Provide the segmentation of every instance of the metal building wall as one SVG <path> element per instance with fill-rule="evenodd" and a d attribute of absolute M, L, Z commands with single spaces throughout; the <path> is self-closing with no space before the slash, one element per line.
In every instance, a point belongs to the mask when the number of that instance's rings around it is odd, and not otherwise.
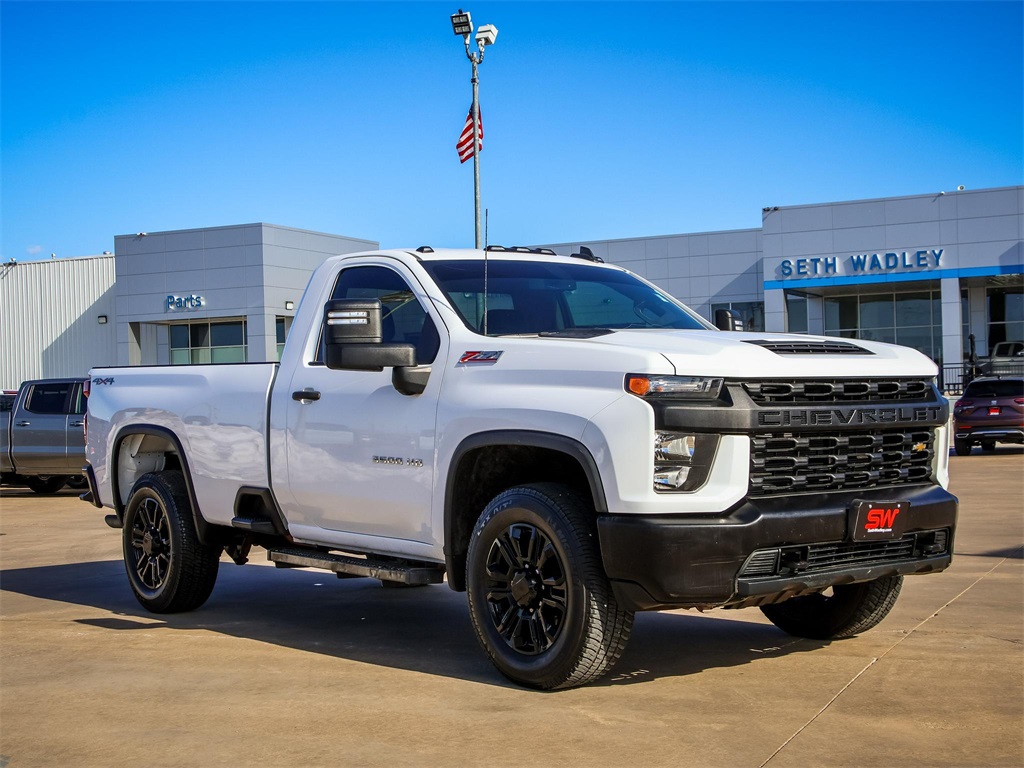
<path fill-rule="evenodd" d="M 0 268 L 0 388 L 16 389 L 22 381 L 37 378 L 86 375 L 91 366 L 117 364 L 115 303 L 114 299 L 115 265 L 113 256 L 91 257 L 2 264 Z M 97 322 L 100 315 L 108 317 L 105 325 Z"/>

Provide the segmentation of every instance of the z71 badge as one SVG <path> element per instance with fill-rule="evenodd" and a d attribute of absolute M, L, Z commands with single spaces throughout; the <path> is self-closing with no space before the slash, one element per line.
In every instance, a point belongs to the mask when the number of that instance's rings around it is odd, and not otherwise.
<path fill-rule="evenodd" d="M 458 364 L 495 364 L 503 353 L 499 350 L 494 351 L 467 351 L 463 353 Z"/>

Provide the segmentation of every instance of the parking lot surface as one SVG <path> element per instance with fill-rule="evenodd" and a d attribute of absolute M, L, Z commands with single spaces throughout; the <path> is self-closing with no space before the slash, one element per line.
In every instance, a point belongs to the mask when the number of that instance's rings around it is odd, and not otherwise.
<path fill-rule="evenodd" d="M 160 616 L 146 613 L 131 596 L 121 561 L 119 533 L 103 525 L 103 513 L 66 491 L 48 498 L 15 487 L 0 490 L 0 766 L 400 766 L 965 766 L 1020 766 L 1024 758 L 1024 450 L 1002 446 L 994 453 L 951 458 L 951 489 L 962 500 L 954 563 L 944 574 L 908 578 L 890 617 L 862 636 L 835 642 L 802 641 L 781 633 L 756 610 L 640 613 L 629 647 L 614 671 L 594 686 L 544 694 L 513 687 L 492 668 L 473 637 L 464 596 L 441 586 L 397 591 L 366 579 L 337 580 L 330 572 L 273 569 L 255 549 L 251 566 L 237 567 L 224 558 L 213 597 L 194 613 Z"/>

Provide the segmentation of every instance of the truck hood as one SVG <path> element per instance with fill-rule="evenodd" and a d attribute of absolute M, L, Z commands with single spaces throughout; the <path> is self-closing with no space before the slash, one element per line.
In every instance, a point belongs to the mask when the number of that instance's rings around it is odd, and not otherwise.
<path fill-rule="evenodd" d="M 797 377 L 822 377 L 935 376 L 938 368 L 930 358 L 911 348 L 865 340 L 790 334 L 732 332 L 705 330 L 671 330 L 629 329 L 594 338 L 592 343 L 660 353 L 672 364 L 678 375 L 702 375 L 732 378 Z"/>

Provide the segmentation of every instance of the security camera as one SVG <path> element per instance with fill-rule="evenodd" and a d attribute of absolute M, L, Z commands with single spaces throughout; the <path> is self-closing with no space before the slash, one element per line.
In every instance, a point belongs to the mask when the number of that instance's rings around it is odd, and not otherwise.
<path fill-rule="evenodd" d="M 965 186 L 963 185 L 959 185 L 957 188 L 958 191 L 963 191 L 965 190 Z"/>

